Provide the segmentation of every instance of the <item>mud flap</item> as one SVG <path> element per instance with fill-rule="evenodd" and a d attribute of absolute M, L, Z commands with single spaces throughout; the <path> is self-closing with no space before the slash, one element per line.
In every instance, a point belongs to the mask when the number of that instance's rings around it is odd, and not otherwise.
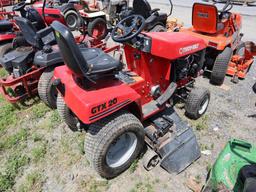
<path fill-rule="evenodd" d="M 185 122 L 180 118 L 173 108 L 168 108 L 155 119 L 163 117 L 173 120 L 173 125 L 170 129 L 168 133 L 163 137 L 158 139 L 157 146 L 160 147 L 155 147 L 151 145 L 151 148 L 155 149 L 161 159 L 160 166 L 170 173 L 179 173 L 189 166 L 192 163 L 198 159 L 201 155 L 200 149 L 196 138 L 191 127 Z M 164 137 L 168 137 L 168 139 L 164 139 Z M 165 140 L 162 143 L 161 140 Z M 168 136 L 168 134 L 171 135 L 172 136 Z"/>
<path fill-rule="evenodd" d="M 160 154 L 162 158 L 161 164 L 160 164 L 164 169 L 170 173 L 175 172 L 175 173 L 179 173 L 189 166 L 192 163 L 200 157 L 200 150 L 195 136 L 192 129 L 190 128 L 181 131 L 175 138 L 175 139 L 168 143 L 160 150 Z"/>

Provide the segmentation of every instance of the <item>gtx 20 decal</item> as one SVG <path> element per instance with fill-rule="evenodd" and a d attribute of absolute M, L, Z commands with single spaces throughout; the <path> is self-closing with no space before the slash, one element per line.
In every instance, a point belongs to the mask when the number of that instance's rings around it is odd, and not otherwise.
<path fill-rule="evenodd" d="M 91 111 L 96 110 L 96 112 L 96 113 L 89 118 L 90 122 L 91 121 L 98 118 L 111 112 L 119 109 L 125 106 L 131 102 L 129 99 L 117 104 L 118 100 L 116 98 L 111 100 L 107 102 L 106 101 L 106 105 L 107 105 L 109 106 L 105 108 L 105 107 L 105 103 L 95 107 L 93 107 Z M 105 109 L 107 110 L 103 111 L 102 112 L 102 108 L 104 108 L 103 110 Z M 100 110 L 100 112 L 97 111 L 99 108 Z"/>
<path fill-rule="evenodd" d="M 108 108 L 114 105 L 118 102 L 117 99 L 118 98 L 113 98 L 115 99 L 112 99 L 107 102 L 101 104 L 97 106 L 92 108 L 91 111 L 92 114 L 96 114 L 102 111 L 103 111 Z"/>

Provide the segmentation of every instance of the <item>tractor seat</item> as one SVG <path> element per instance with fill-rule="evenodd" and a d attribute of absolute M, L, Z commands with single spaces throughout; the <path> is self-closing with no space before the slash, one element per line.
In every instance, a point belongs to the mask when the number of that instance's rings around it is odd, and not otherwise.
<path fill-rule="evenodd" d="M 13 27 L 13 24 L 7 20 L 0 20 L 0 31 L 11 31 Z"/>
<path fill-rule="evenodd" d="M 15 17 L 15 20 L 21 31 L 23 36 L 27 42 L 28 43 L 32 46 L 40 50 L 42 50 L 45 44 L 46 45 L 52 45 L 56 44 L 56 42 L 51 27 L 46 27 L 38 31 L 34 25 L 28 19 L 20 17 Z"/>
<path fill-rule="evenodd" d="M 108 74 L 114 74 L 118 71 L 122 69 L 122 64 L 101 50 L 94 48 L 81 48 L 77 45 L 73 36 L 70 30 L 64 25 L 57 21 L 54 21 L 51 25 L 55 32 L 55 36 L 62 55 L 63 59 L 65 63 L 72 72 L 77 75 L 87 77 L 91 75 Z"/>
<path fill-rule="evenodd" d="M 198 3 L 194 3 L 193 7 L 192 24 L 194 29 L 199 32 L 207 33 L 211 34 L 215 34 L 224 28 L 224 27 L 223 23 L 219 22 L 219 16 L 217 7 L 214 5 Z"/>
<path fill-rule="evenodd" d="M 100 49 L 94 48 L 82 48 L 84 49 L 80 49 L 82 54 L 84 58 L 87 62 L 89 66 L 90 69 L 89 70 L 90 74 L 104 73 L 105 72 L 111 71 L 119 67 L 120 63 L 120 62 L 116 60 L 109 55 L 104 52 Z"/>

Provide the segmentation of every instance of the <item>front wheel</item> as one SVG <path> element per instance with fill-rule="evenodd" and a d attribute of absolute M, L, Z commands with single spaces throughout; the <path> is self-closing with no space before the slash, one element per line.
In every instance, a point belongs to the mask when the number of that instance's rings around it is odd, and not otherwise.
<path fill-rule="evenodd" d="M 70 29 L 70 30 L 74 31 L 75 30 L 79 27 L 80 20 L 79 19 L 78 13 L 74 10 L 68 10 L 64 15 L 65 20 L 67 25 Z"/>
<path fill-rule="evenodd" d="M 193 88 L 189 94 L 185 104 L 186 116 L 192 119 L 197 119 L 201 117 L 207 110 L 210 100 L 210 93 L 208 89 L 200 88 Z"/>
<path fill-rule="evenodd" d="M 91 163 L 95 169 L 98 174 L 102 177 L 109 179 L 113 178 L 120 174 L 128 168 L 137 157 L 141 151 L 144 145 L 144 139 L 145 135 L 143 127 L 140 121 L 132 114 L 128 112 L 124 111 L 120 111 L 110 116 L 100 120 L 90 126 L 88 130 L 88 133 L 85 139 L 85 153 L 88 159 Z"/>

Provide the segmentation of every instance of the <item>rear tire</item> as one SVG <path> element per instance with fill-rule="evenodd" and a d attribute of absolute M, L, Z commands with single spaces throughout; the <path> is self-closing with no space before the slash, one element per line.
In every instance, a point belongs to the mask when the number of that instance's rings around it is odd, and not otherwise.
<path fill-rule="evenodd" d="M 13 43 L 8 43 L 6 44 L 1 46 L 0 49 L 0 57 L 2 57 L 7 53 L 13 49 L 12 44 Z"/>
<path fill-rule="evenodd" d="M 100 40 L 104 39 L 107 35 L 108 34 L 107 23 L 105 19 L 101 18 L 97 18 L 93 20 L 94 21 L 89 22 L 88 27 L 88 35 L 96 39 Z"/>
<path fill-rule="evenodd" d="M 72 31 L 76 30 L 79 26 L 80 21 L 78 13 L 74 10 L 67 10 L 69 11 L 65 12 L 64 17 L 67 25 L 71 31 Z"/>
<path fill-rule="evenodd" d="M 57 101 L 57 109 L 59 113 L 60 116 L 73 132 L 78 131 L 78 129 L 80 122 L 76 116 L 74 114 L 68 107 L 65 103 L 64 100 L 60 94 L 58 94 Z"/>
<path fill-rule="evenodd" d="M 223 52 L 218 55 L 215 61 L 212 71 L 211 75 L 211 79 L 210 82 L 215 85 L 222 85 L 224 81 L 228 67 L 230 61 L 233 54 L 233 52 L 231 48 L 227 47 Z"/>
<path fill-rule="evenodd" d="M 151 32 L 165 32 L 168 30 L 163 26 L 161 25 L 157 25 L 153 27 L 150 31 Z"/>
<path fill-rule="evenodd" d="M 95 123 L 90 125 L 88 132 L 85 139 L 85 152 L 86 156 L 95 169 L 98 174 L 102 177 L 109 179 L 116 177 L 127 169 L 137 157 L 143 148 L 144 144 L 144 139 L 145 135 L 144 131 L 143 126 L 139 120 L 132 114 L 128 112 L 124 111 L 119 111 L 119 112 L 100 120 Z"/>
<path fill-rule="evenodd" d="M 56 86 L 53 86 L 52 80 L 54 69 L 55 68 L 47 68 L 42 74 L 39 80 L 38 85 L 38 93 L 41 100 L 48 106 L 53 109 L 56 109 L 57 107 L 56 102 L 58 93 L 55 87 Z"/>
<path fill-rule="evenodd" d="M 207 110 L 210 100 L 210 93 L 208 89 L 202 88 L 193 88 L 189 94 L 185 104 L 186 116 L 192 119 L 197 119 L 201 117 Z"/>

